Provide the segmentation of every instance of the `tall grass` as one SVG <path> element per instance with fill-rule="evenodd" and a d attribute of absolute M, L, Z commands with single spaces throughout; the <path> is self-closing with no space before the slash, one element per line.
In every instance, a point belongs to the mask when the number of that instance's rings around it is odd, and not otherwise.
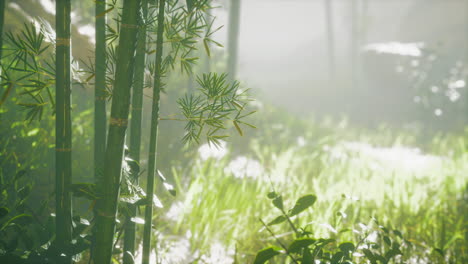
<path fill-rule="evenodd" d="M 259 218 L 270 221 L 277 215 L 266 196 L 273 189 L 283 195 L 286 204 L 291 204 L 301 195 L 312 193 L 319 197 L 313 210 L 295 220 L 301 226 L 308 226 L 317 237 L 338 237 L 343 240 L 357 240 L 352 231 L 360 223 L 368 223 L 372 217 L 403 232 L 406 238 L 414 244 L 414 249 L 402 258 L 414 261 L 439 262 L 448 261 L 455 262 L 466 261 L 467 256 L 465 239 L 467 212 L 466 188 L 468 180 L 468 155 L 465 150 L 466 142 L 462 136 L 450 135 L 436 135 L 431 142 L 417 148 L 418 138 L 414 131 L 394 131 L 386 127 L 370 130 L 352 129 L 346 125 L 327 121 L 322 123 L 278 124 L 269 127 L 275 132 L 264 132 L 262 137 L 255 137 L 248 140 L 248 147 L 241 153 L 235 153 L 237 146 L 230 146 L 226 156 L 197 160 L 188 171 L 174 168 L 173 175 L 178 182 L 180 196 L 169 211 L 161 216 L 169 219 L 169 224 L 163 233 L 183 236 L 190 241 L 190 250 L 200 255 L 209 254 L 214 244 L 220 243 L 243 263 L 251 262 L 256 251 L 273 242 L 266 232 L 260 232 L 261 226 Z M 285 224 L 272 227 L 284 240 L 293 235 Z M 279 135 L 269 137 L 269 133 Z"/>

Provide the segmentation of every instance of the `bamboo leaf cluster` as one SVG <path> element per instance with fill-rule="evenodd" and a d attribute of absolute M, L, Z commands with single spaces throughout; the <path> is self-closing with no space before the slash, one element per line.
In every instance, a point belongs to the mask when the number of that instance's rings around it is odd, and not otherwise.
<path fill-rule="evenodd" d="M 186 122 L 185 128 L 186 132 L 182 140 L 187 143 L 199 143 L 203 135 L 207 142 L 219 145 L 221 140 L 228 137 L 228 134 L 223 134 L 228 128 L 233 127 L 237 130 L 240 135 L 244 135 L 240 125 L 245 125 L 251 127 L 255 127 L 244 120 L 256 111 L 246 112 L 246 103 L 250 100 L 247 94 L 247 90 L 241 91 L 239 82 L 235 81 L 229 83 L 227 80 L 227 74 L 222 74 L 211 73 L 200 76 L 197 80 L 200 87 L 199 91 L 200 95 L 187 95 L 177 101 Z"/>
<path fill-rule="evenodd" d="M 5 42 L 8 48 L 5 48 L 3 54 L 3 61 L 1 77 L 1 87 L 6 87 L 6 91 L 2 97 L 1 102 L 4 102 L 7 98 L 12 89 L 21 90 L 18 94 L 22 100 L 16 103 L 26 109 L 26 120 L 32 121 L 42 119 L 46 107 L 50 107 L 51 113 L 55 113 L 55 104 L 54 93 L 56 82 L 56 62 L 55 55 L 56 39 L 56 34 L 49 23 L 41 18 L 30 23 L 25 23 L 19 33 L 5 32 Z M 76 61 L 71 58 L 70 68 L 72 80 L 74 84 L 83 84 L 82 77 L 84 71 Z"/>

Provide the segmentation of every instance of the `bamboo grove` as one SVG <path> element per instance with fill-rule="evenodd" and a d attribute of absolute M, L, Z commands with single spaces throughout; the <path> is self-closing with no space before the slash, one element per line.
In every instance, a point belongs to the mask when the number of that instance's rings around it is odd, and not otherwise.
<path fill-rule="evenodd" d="M 144 210 L 144 225 L 142 237 L 142 264 L 150 264 L 150 256 L 156 247 L 153 238 L 155 225 L 154 208 L 160 206 L 155 187 L 160 182 L 170 193 L 175 194 L 173 188 L 159 171 L 156 162 L 158 155 L 165 155 L 158 150 L 158 132 L 161 122 L 185 122 L 185 135 L 180 141 L 190 144 L 206 141 L 215 145 L 228 136 L 228 129 L 243 135 L 243 126 L 254 127 L 243 120 L 254 112 L 248 112 L 245 107 L 249 99 L 245 90 L 241 90 L 240 85 L 226 74 L 209 73 L 206 68 L 209 62 L 205 62 L 205 72 L 200 76 L 193 76 L 193 69 L 197 64 L 199 55 L 209 60 L 212 45 L 223 46 L 210 38 L 217 29 L 213 29 L 214 17 L 209 14 L 213 4 L 207 0 L 95 0 L 95 44 L 94 58 L 87 61 L 75 61 L 72 56 L 71 15 L 74 3 L 70 0 L 56 0 L 55 29 L 43 19 L 26 25 L 18 35 L 7 31 L 5 40 L 9 48 L 2 54 L 8 62 L 2 64 L 2 86 L 8 89 L 23 90 L 24 103 L 18 103 L 27 109 L 27 119 L 31 122 L 43 122 L 43 114 L 49 111 L 55 118 L 55 212 L 53 221 L 55 228 L 48 245 L 35 253 L 35 258 L 54 263 L 74 263 L 85 251 L 91 263 L 105 264 L 121 258 L 124 264 L 134 263 L 140 237 L 136 223 Z M 72 163 L 73 158 L 72 143 L 72 91 L 75 86 L 94 87 L 94 143 L 93 147 L 94 165 L 94 183 L 77 183 L 73 180 Z M 197 80 L 198 91 L 192 91 L 176 101 L 181 114 L 166 116 L 160 114 L 161 95 L 164 90 L 164 80 L 169 74 L 184 75 Z M 152 90 L 152 98 L 147 168 L 140 168 L 141 146 L 144 120 L 142 116 L 144 89 Z M 72 209 L 73 197 L 88 198 L 93 215 L 92 219 L 85 219 Z M 234 46 L 229 56 L 228 71 L 235 77 L 235 58 L 238 49 Z M 230 25 L 233 31 L 232 36 L 238 35 L 238 25 Z M 123 251 L 116 251 L 116 245 L 123 244 Z M 3 22 L 4 0 L 0 4 Z M 140 184 L 146 185 L 146 192 Z"/>

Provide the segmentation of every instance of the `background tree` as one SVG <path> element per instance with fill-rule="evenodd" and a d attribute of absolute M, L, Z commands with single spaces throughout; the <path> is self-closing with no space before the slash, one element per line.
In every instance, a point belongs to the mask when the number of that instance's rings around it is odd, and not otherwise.
<path fill-rule="evenodd" d="M 228 33 L 228 40 L 227 44 L 228 52 L 227 71 L 232 79 L 236 78 L 237 71 L 238 55 L 239 36 L 240 30 L 240 18 L 241 0 L 231 0 L 230 3 L 229 10 Z"/>
<path fill-rule="evenodd" d="M 0 2 L 0 63 L 1 61 L 2 56 L 3 42 L 3 30 L 4 22 L 5 10 L 6 0 L 4 0 Z"/>
<path fill-rule="evenodd" d="M 359 60 L 358 56 L 359 50 L 359 7 L 358 0 L 352 0 L 351 3 L 351 52 L 351 82 L 352 86 L 351 87 L 351 91 L 356 91 L 359 85 Z"/>
<path fill-rule="evenodd" d="M 70 0 L 60 0 L 56 2 L 56 31 L 57 35 L 56 42 L 56 122 L 56 178 L 55 182 L 56 190 L 56 244 L 59 249 L 59 256 L 64 252 L 65 258 L 61 263 L 71 263 L 71 253 L 69 247 L 71 242 L 72 230 L 72 222 L 71 197 L 70 188 L 72 181 L 72 161 L 71 153 L 72 149 L 71 118 L 71 52 L 70 48 L 71 42 L 71 19 L 70 15 L 71 9 L 71 4 Z"/>
<path fill-rule="evenodd" d="M 325 14 L 326 30 L 327 38 L 328 62 L 329 81 L 329 85 L 332 86 L 333 83 L 335 78 L 335 49 L 333 25 L 332 2 L 334 0 L 324 0 Z"/>

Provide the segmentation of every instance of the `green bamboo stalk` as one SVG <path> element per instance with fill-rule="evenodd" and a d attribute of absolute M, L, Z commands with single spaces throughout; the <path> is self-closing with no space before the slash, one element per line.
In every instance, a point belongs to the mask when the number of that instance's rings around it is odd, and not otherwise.
<path fill-rule="evenodd" d="M 140 161 L 141 137 L 141 125 L 143 100 L 144 78 L 146 54 L 146 23 L 148 12 L 148 0 L 142 0 L 142 11 L 143 16 L 140 25 L 135 58 L 135 70 L 131 110 L 130 143 L 130 158 L 139 163 Z M 134 263 L 136 231 L 136 225 L 130 218 L 137 216 L 137 206 L 130 204 L 129 207 L 129 214 L 126 220 L 124 243 L 124 249 L 123 264 L 132 264 Z M 136 183 L 138 183 L 139 171 L 132 171 L 132 177 L 136 179 Z"/>
<path fill-rule="evenodd" d="M 5 4 L 6 0 L 2 0 L 1 2 L 0 0 L 0 63 L 2 58 L 3 42 L 3 32 L 4 20 L 5 8 Z"/>
<path fill-rule="evenodd" d="M 58 255 L 64 254 L 67 256 L 59 262 L 64 263 L 71 263 L 71 257 L 69 253 L 69 247 L 71 242 L 72 228 L 72 210 L 71 196 L 69 192 L 72 178 L 71 157 L 72 144 L 71 121 L 71 72 L 70 68 L 71 62 L 71 19 L 70 15 L 71 9 L 71 0 L 57 0 L 56 3 L 56 180 L 55 184 L 56 198 L 56 244 L 59 250 Z"/>
<path fill-rule="evenodd" d="M 240 18 L 241 0 L 231 0 L 229 15 L 228 34 L 228 54 L 227 71 L 231 79 L 235 79 L 237 74 L 238 52 L 238 47 L 240 27 Z"/>
<path fill-rule="evenodd" d="M 160 99 L 162 63 L 163 43 L 164 24 L 165 0 L 159 0 L 158 25 L 157 32 L 156 55 L 156 64 L 154 76 L 154 82 L 152 106 L 152 114 L 150 134 L 150 142 L 148 158 L 147 196 L 148 197 L 148 201 L 145 207 L 145 221 L 143 237 L 143 253 L 142 264 L 150 264 L 151 237 L 153 208 L 153 203 L 152 201 L 154 193 L 154 175 L 157 168 L 156 159 L 159 118 L 159 111 Z"/>
<path fill-rule="evenodd" d="M 104 169 L 104 162 L 106 138 L 106 38 L 106 0 L 98 0 L 95 4 L 95 25 L 96 31 L 95 36 L 96 40 L 95 57 L 95 100 L 94 123 L 94 172 L 95 182 L 98 182 L 98 178 L 102 177 Z"/>
<path fill-rule="evenodd" d="M 98 183 L 99 195 L 96 206 L 96 217 L 97 221 L 96 236 L 96 242 L 94 246 L 93 262 L 96 264 L 110 264 L 112 259 L 113 243 L 121 177 L 122 164 L 125 136 L 128 120 L 130 101 L 130 93 L 132 84 L 133 74 L 134 55 L 136 46 L 138 27 L 138 20 L 140 4 L 140 0 L 124 0 L 123 3 L 119 42 L 117 54 L 116 70 L 108 133 L 103 176 Z"/>
<path fill-rule="evenodd" d="M 465 34 L 465 55 L 464 53 L 465 59 L 465 65 L 468 65 L 468 1 L 466 1 L 465 4 L 465 15 L 464 13 L 465 19 L 465 28 L 464 26 Z M 465 119 L 462 119 L 465 125 L 465 127 L 468 122 L 468 92 L 465 92 L 465 111 L 466 115 L 464 115 Z M 468 238 L 468 230 L 467 228 L 465 233 L 465 237 Z M 465 79 L 465 83 L 468 84 L 468 76 L 466 76 Z M 468 223 L 465 225 L 468 226 Z M 468 184 L 467 187 L 468 189 Z"/>

